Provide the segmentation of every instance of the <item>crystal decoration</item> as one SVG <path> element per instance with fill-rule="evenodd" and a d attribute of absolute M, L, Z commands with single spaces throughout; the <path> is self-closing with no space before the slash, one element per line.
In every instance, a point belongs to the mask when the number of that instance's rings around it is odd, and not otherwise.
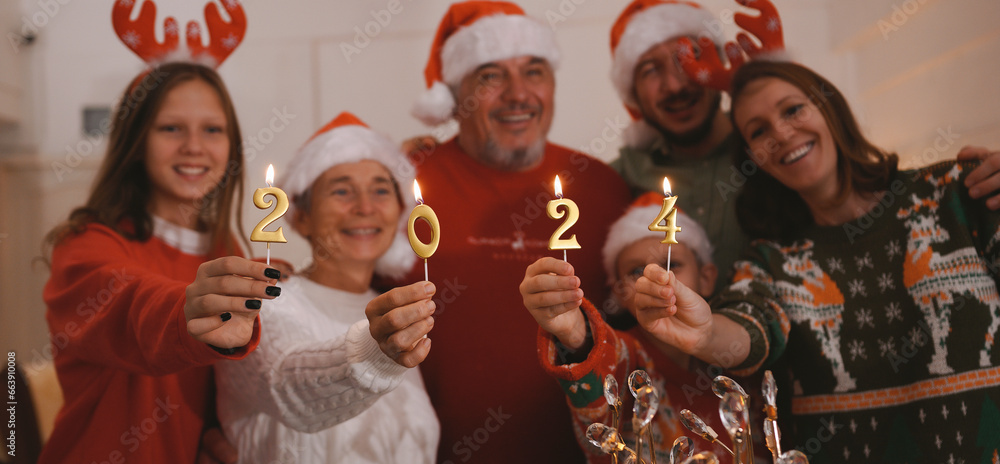
<path fill-rule="evenodd" d="M 633 410 L 634 414 L 639 420 L 640 429 L 647 427 L 656 413 L 659 406 L 659 395 L 655 389 L 648 384 L 639 388 Z"/>
<path fill-rule="evenodd" d="M 776 462 L 776 464 L 808 464 L 808 460 L 806 456 L 801 452 L 797 450 L 791 450 L 787 452 L 782 454 Z"/>
<path fill-rule="evenodd" d="M 620 449 L 619 445 L 620 441 L 618 432 L 615 428 L 607 426 L 601 423 L 593 423 L 586 429 L 586 437 L 592 444 L 600 448 L 604 452 L 609 454 L 617 451 Z"/>
<path fill-rule="evenodd" d="M 694 451 L 694 445 L 692 440 L 686 436 L 680 436 L 674 441 L 669 454 L 669 464 L 681 464 L 693 455 Z"/>
<path fill-rule="evenodd" d="M 643 370 L 635 370 L 629 375 L 628 380 L 629 389 L 634 397 L 638 398 L 637 392 L 640 387 L 645 386 L 652 386 L 652 383 L 647 372 Z"/>
<path fill-rule="evenodd" d="M 616 408 L 619 402 L 619 386 L 617 381 L 612 374 L 608 374 L 605 378 L 604 383 L 604 396 L 609 405 Z"/>
<path fill-rule="evenodd" d="M 607 454 L 611 454 L 615 464 L 656 464 L 651 423 L 660 405 L 660 395 L 646 371 L 636 370 L 629 375 L 627 384 L 635 400 L 633 410 L 632 427 L 636 437 L 636 450 L 644 452 L 642 444 L 644 436 L 648 436 L 650 444 L 648 462 L 626 445 L 617 428 L 619 409 L 621 404 L 619 384 L 612 374 L 606 375 L 604 382 L 604 395 L 614 415 L 616 427 L 610 427 L 600 423 L 591 424 L 586 433 L 588 440 Z M 730 377 L 718 376 L 712 382 L 713 392 L 720 397 L 719 414 L 725 428 L 732 441 L 732 449 L 720 440 L 718 434 L 697 415 L 686 409 L 680 410 L 680 421 L 688 429 L 710 443 L 718 444 L 733 456 L 736 464 L 753 464 L 753 455 L 751 429 L 749 422 L 749 397 L 741 386 Z M 808 464 L 808 458 L 801 452 L 796 450 L 780 453 L 780 431 L 777 426 L 776 389 L 773 374 L 766 370 L 762 387 L 765 403 L 764 436 L 776 464 Z M 693 440 L 682 435 L 674 441 L 669 454 L 669 464 L 718 464 L 718 456 L 708 451 L 695 453 Z"/>
<path fill-rule="evenodd" d="M 719 460 L 715 454 L 711 452 L 700 452 L 685 460 L 683 464 L 718 464 Z"/>
<path fill-rule="evenodd" d="M 712 383 L 712 391 L 721 399 L 726 392 L 736 392 L 745 399 L 748 399 L 749 397 L 742 387 L 734 380 L 728 377 L 720 375 L 715 378 Z"/>

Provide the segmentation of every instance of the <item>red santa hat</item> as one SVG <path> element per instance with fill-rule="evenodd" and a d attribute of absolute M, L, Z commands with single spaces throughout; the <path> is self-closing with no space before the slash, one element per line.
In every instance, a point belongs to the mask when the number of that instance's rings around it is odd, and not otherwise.
<path fill-rule="evenodd" d="M 526 16 L 523 10 L 515 4 L 507 2 L 481 1 L 469 1 L 452 4 L 442 19 L 431 47 L 429 59 L 424 72 L 427 88 L 419 97 L 412 111 L 412 115 L 431 126 L 446 122 L 452 118 L 456 104 L 450 88 L 457 86 L 466 75 L 482 64 L 522 56 L 532 56 L 546 59 L 554 70 L 558 67 L 559 53 L 553 30 L 541 23 Z"/>
<path fill-rule="evenodd" d="M 343 112 L 319 130 L 299 149 L 289 164 L 282 179 L 276 184 L 295 200 L 311 189 L 314 181 L 330 168 L 340 164 L 371 160 L 377 161 L 387 169 L 396 183 L 401 205 L 401 212 L 397 227 L 397 233 L 388 251 L 377 260 L 375 273 L 392 278 L 399 278 L 412 268 L 417 258 L 410 248 L 406 231 L 408 216 L 407 212 L 415 206 L 415 200 L 406 189 L 413 184 L 415 168 L 397 145 L 386 137 L 372 130 L 363 122 L 349 112 Z M 289 206 L 289 212 L 294 216 L 296 204 L 293 200 Z"/>
<path fill-rule="evenodd" d="M 611 285 L 615 282 L 617 275 L 617 263 L 619 255 L 625 247 L 637 241 L 649 237 L 663 239 L 663 232 L 653 232 L 648 229 L 651 222 L 659 213 L 663 205 L 664 195 L 657 192 L 648 192 L 635 199 L 624 215 L 611 225 L 602 253 L 605 271 Z M 703 228 L 695 221 L 678 209 L 676 215 L 676 225 L 682 229 L 678 234 L 678 242 L 692 251 L 701 264 L 712 263 L 713 248 Z"/>
<path fill-rule="evenodd" d="M 652 47 L 667 40 L 685 36 L 708 37 L 720 48 L 724 45 L 724 38 L 718 28 L 709 26 L 719 23 L 717 19 L 709 12 L 696 3 L 678 0 L 635 0 L 622 11 L 612 28 L 610 36 L 612 55 L 611 80 L 620 98 L 635 121 L 627 130 L 624 137 L 627 146 L 642 146 L 655 139 L 657 131 L 641 120 L 638 104 L 634 97 L 633 88 L 635 66 L 641 56 Z"/>
<path fill-rule="evenodd" d="M 700 37 L 705 36 L 710 38 L 721 48 L 724 43 L 724 38 L 717 27 L 709 27 L 719 22 L 712 14 L 696 3 L 678 0 L 634 0 L 619 16 L 611 30 L 611 49 L 613 55 L 611 77 L 613 84 L 621 99 L 630 110 L 639 110 L 632 91 L 635 67 L 640 56 L 655 45 L 671 39 L 686 36 Z"/>

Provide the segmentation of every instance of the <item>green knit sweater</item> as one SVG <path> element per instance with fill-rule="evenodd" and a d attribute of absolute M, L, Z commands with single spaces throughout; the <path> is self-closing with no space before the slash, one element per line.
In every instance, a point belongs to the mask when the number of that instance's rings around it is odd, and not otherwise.
<path fill-rule="evenodd" d="M 996 289 L 1000 274 L 1000 214 L 988 210 L 982 200 L 972 200 L 962 182 L 972 166 L 947 161 L 921 170 L 898 172 L 882 199 L 865 215 L 841 226 L 808 228 L 796 242 L 755 241 L 745 259 L 738 261 L 734 281 L 712 304 L 716 311 L 745 326 L 753 339 L 750 356 L 736 371 L 755 371 L 784 355 L 795 380 L 792 404 L 795 428 L 785 435 L 816 464 L 828 462 L 995 462 L 1000 441 L 1000 349 L 993 346 L 1000 327 L 1000 298 Z"/>

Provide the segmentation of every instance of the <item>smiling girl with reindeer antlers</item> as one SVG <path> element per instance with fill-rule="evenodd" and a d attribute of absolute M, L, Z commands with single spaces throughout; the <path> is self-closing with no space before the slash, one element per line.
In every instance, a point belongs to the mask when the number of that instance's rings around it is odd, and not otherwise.
<path fill-rule="evenodd" d="M 155 3 L 146 1 L 136 21 L 129 20 L 134 2 L 116 1 L 112 15 L 114 28 L 125 44 L 153 67 L 134 78 L 123 94 L 115 114 L 108 151 L 87 202 L 47 236 L 53 270 L 44 291 L 56 369 L 66 399 L 39 462 L 195 462 L 206 417 L 213 417 L 211 364 L 223 359 L 239 359 L 256 347 L 260 332 L 258 314 L 262 299 L 277 298 L 279 270 L 243 258 L 229 221 L 243 185 L 239 128 L 230 95 L 212 67 L 190 62 L 220 64 L 242 40 L 246 23 L 242 7 L 235 1 L 222 2 L 232 21 L 224 22 L 215 3 L 204 8 L 211 44 L 203 46 L 196 23 L 187 23 L 188 62 L 163 62 L 180 56 L 178 23 L 171 17 L 164 21 L 164 42 L 154 39 Z"/>

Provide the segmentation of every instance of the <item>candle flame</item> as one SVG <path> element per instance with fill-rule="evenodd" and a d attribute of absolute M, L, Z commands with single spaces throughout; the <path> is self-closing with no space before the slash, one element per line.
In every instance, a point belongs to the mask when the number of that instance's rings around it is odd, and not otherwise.
<path fill-rule="evenodd" d="M 266 176 L 266 182 L 269 188 L 270 187 L 271 187 L 273 183 L 274 179 L 274 169 L 272 164 L 269 164 L 267 169 Z"/>
<path fill-rule="evenodd" d="M 668 196 L 672 196 L 672 191 L 671 186 L 667 177 L 664 177 L 663 183 L 663 187 L 664 195 L 670 197 Z"/>
<path fill-rule="evenodd" d="M 554 188 L 555 194 L 557 198 L 562 199 L 563 195 L 562 188 L 559 176 L 557 175 L 555 178 L 554 184 Z"/>
<path fill-rule="evenodd" d="M 413 185 L 413 190 L 415 199 L 418 204 L 423 204 L 422 194 L 418 183 L 416 179 L 415 178 Z"/>

